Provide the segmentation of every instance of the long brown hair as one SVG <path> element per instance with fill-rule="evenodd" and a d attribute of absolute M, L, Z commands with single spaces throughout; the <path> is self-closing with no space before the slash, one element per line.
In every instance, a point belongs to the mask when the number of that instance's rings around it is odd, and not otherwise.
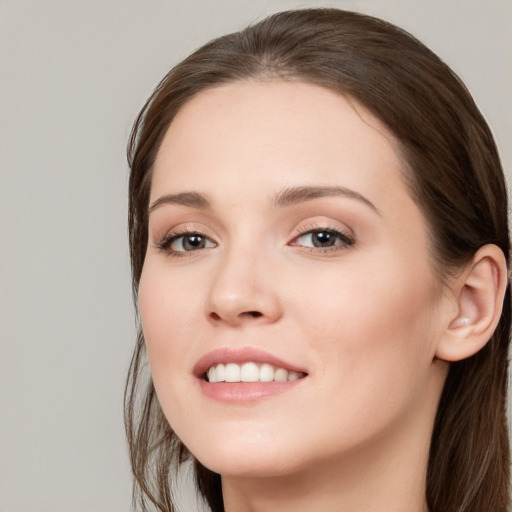
<path fill-rule="evenodd" d="M 441 278 L 468 261 L 481 246 L 492 243 L 500 247 L 509 262 L 509 246 L 507 194 L 498 153 L 490 130 L 464 85 L 445 63 L 408 33 L 384 21 L 355 13 L 332 9 L 310 9 L 278 13 L 242 31 L 222 37 L 203 46 L 169 72 L 146 103 L 133 126 L 128 152 L 131 171 L 129 190 L 129 233 L 135 303 L 148 239 L 147 216 L 152 167 L 163 136 L 178 110 L 200 91 L 234 81 L 258 78 L 297 80 L 325 87 L 357 100 L 384 123 L 395 136 L 407 170 L 405 178 L 416 201 L 428 222 L 435 266 Z M 443 391 L 434 427 L 427 473 L 427 503 L 431 512 L 507 512 L 509 504 L 510 480 L 510 455 L 506 416 L 507 360 L 511 315 L 509 287 L 499 325 L 488 344 L 472 358 L 452 364 Z M 150 376 L 144 370 L 146 364 L 143 332 L 139 331 L 125 393 L 125 420 L 135 482 L 134 495 L 144 508 L 151 502 L 159 511 L 174 511 L 170 485 L 174 464 L 191 457 L 168 424 L 160 408 Z M 195 461 L 197 487 L 214 512 L 223 511 L 220 477 Z"/>

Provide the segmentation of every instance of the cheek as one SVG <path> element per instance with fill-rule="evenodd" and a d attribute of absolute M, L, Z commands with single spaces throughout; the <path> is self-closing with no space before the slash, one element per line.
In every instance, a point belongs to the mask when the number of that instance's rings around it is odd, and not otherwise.
<path fill-rule="evenodd" d="M 173 311 L 172 307 L 169 307 L 165 284 L 160 280 L 150 271 L 144 266 L 139 287 L 139 308 L 142 326 L 149 355 L 155 350 L 159 351 L 167 345 L 167 339 L 169 335 L 169 312 Z"/>
<path fill-rule="evenodd" d="M 183 360 L 187 351 L 187 345 L 184 333 L 187 325 L 192 325 L 197 319 L 197 310 L 191 302 L 195 292 L 188 287 L 180 287 L 180 283 L 170 279 L 164 271 L 150 261 L 143 269 L 139 287 L 139 308 L 149 361 L 156 386 L 161 377 L 165 378 L 166 370 L 174 367 L 183 366 Z"/>
<path fill-rule="evenodd" d="M 387 272 L 371 271 L 346 273 L 343 277 L 329 279 L 329 287 L 319 286 L 311 292 L 308 310 L 303 310 L 299 315 L 303 320 L 303 329 L 308 332 L 308 338 L 315 341 L 316 350 L 323 352 L 319 362 L 319 372 L 331 376 L 332 381 L 340 381 L 354 390 L 354 395 L 366 393 L 379 396 L 393 388 L 399 395 L 414 386 L 424 386 L 435 351 L 435 333 L 432 320 L 437 306 L 437 291 L 429 269 L 423 272 L 416 267 L 414 275 L 406 266 L 401 273 L 399 265 L 394 273 L 389 266 Z"/>
<path fill-rule="evenodd" d="M 431 400 L 429 383 L 432 359 L 430 313 L 425 314 L 424 308 L 433 303 L 433 297 L 427 289 L 419 291 L 396 281 L 391 289 L 383 282 L 373 279 L 371 287 L 361 286 L 361 281 L 346 287 L 347 294 L 337 299 L 317 302 L 315 309 L 309 311 L 310 322 L 303 329 L 308 330 L 319 355 L 315 373 L 322 377 L 322 399 L 317 398 L 318 412 L 315 423 L 323 423 L 328 431 L 326 437 L 334 446 L 356 443 L 362 437 L 369 438 L 410 416 L 424 417 L 424 412 Z M 339 440 L 339 431 L 344 432 L 344 440 Z"/>
<path fill-rule="evenodd" d="M 153 383 L 163 411 L 169 423 L 174 427 L 185 421 L 190 407 L 188 400 L 192 386 L 197 387 L 190 369 L 194 359 L 190 334 L 197 331 L 198 309 L 194 304 L 197 300 L 195 290 L 185 286 L 180 286 L 179 279 L 171 279 L 161 267 L 149 261 L 142 273 L 139 289 L 139 307 L 141 322 L 144 334 L 147 355 Z"/>

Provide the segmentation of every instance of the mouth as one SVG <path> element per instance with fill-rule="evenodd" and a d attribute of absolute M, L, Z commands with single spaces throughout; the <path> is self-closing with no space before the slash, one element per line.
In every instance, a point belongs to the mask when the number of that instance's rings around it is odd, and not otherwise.
<path fill-rule="evenodd" d="M 232 363 L 220 363 L 212 366 L 203 374 L 203 378 L 208 382 L 212 383 L 223 382 L 233 383 L 244 382 L 248 383 L 263 382 L 284 382 L 293 381 L 306 377 L 305 373 L 274 366 L 268 363 L 260 363 L 249 361 L 242 364 Z"/>
<path fill-rule="evenodd" d="M 253 402 L 266 397 L 277 395 L 294 388 L 305 381 L 308 374 L 304 369 L 280 359 L 269 353 L 261 350 L 247 347 L 238 349 L 228 348 L 214 350 L 200 359 L 194 369 L 194 374 L 198 380 L 203 393 L 208 397 L 217 401 L 224 402 L 238 403 Z"/>

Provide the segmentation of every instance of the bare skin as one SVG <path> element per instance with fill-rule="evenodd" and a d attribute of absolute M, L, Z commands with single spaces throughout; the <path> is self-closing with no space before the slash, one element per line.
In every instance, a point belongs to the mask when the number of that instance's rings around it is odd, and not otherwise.
<path fill-rule="evenodd" d="M 381 124 L 354 102 L 318 86 L 270 81 L 234 83 L 201 93 L 182 108 L 169 128 L 156 159 L 150 199 L 149 244 L 139 290 L 141 316 L 154 383 L 164 412 L 177 435 L 206 467 L 221 474 L 226 512 L 310 511 L 337 512 L 426 512 L 425 477 L 433 420 L 449 364 L 436 356 L 450 337 L 447 333 L 460 312 L 456 282 L 452 293 L 441 286 L 433 269 L 426 222 L 403 181 L 403 167 L 392 138 Z M 246 349 L 261 350 L 302 373 L 296 384 L 257 400 L 244 390 L 237 400 L 227 400 L 220 387 L 197 374 L 198 363 L 214 350 L 235 351 Z M 261 389 L 260 384 L 239 389 Z"/>

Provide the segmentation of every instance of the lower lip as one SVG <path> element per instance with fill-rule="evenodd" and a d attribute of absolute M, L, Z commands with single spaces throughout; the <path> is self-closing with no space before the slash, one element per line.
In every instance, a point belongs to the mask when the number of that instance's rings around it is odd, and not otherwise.
<path fill-rule="evenodd" d="M 274 381 L 270 382 L 257 382 L 251 383 L 243 382 L 231 383 L 225 382 L 211 383 L 201 379 L 200 383 L 203 394 L 212 399 L 223 402 L 236 403 L 252 402 L 283 393 L 292 389 L 306 379 L 302 378 L 293 381 L 279 382 Z"/>

